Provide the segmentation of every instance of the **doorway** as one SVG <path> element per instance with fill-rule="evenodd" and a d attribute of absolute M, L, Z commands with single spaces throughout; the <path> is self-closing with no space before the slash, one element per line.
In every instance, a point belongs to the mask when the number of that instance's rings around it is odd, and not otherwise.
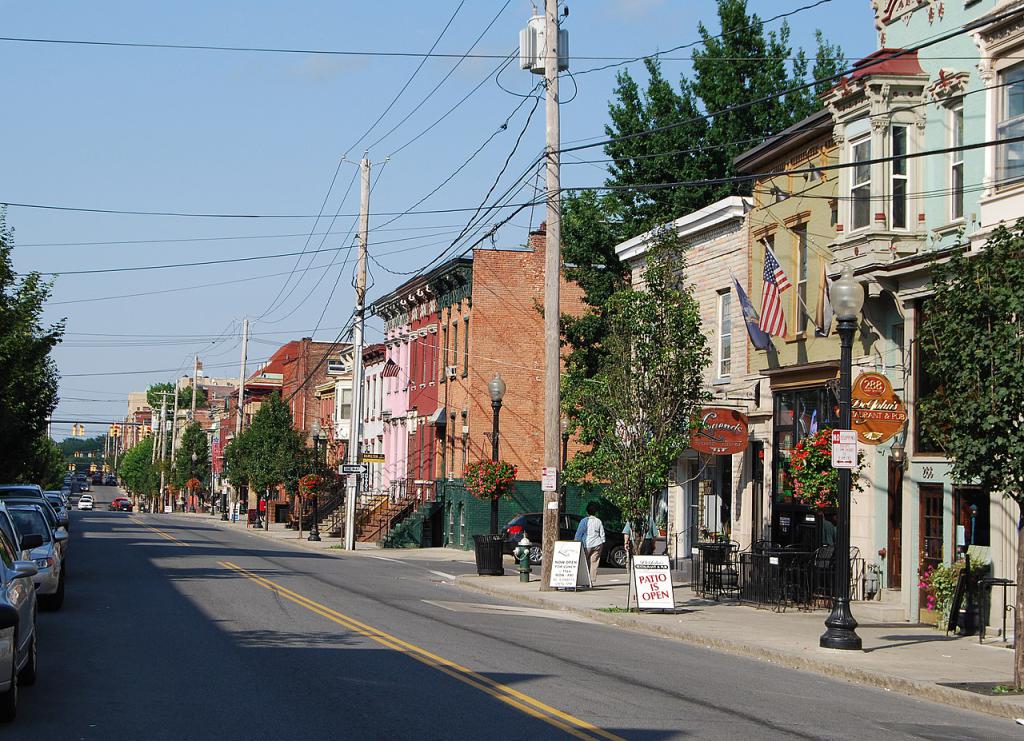
<path fill-rule="evenodd" d="M 920 507 L 919 549 L 921 554 L 921 562 L 920 567 L 923 572 L 940 565 L 943 559 L 943 488 L 941 484 L 921 484 L 919 489 Z M 922 589 L 921 604 L 923 605 L 926 597 Z"/>
<path fill-rule="evenodd" d="M 888 589 L 901 590 L 902 558 L 902 506 L 903 472 L 902 467 L 889 458 L 888 465 L 888 513 L 887 536 L 887 562 L 886 585 Z"/>

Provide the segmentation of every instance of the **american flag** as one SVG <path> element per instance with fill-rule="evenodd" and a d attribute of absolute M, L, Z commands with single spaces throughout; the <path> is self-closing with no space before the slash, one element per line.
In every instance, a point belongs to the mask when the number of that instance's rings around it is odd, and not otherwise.
<path fill-rule="evenodd" d="M 785 336 L 788 332 L 780 294 L 792 286 L 789 281 L 769 246 L 765 243 L 765 257 L 764 262 L 762 307 L 760 313 L 760 327 L 762 331 L 771 336 Z"/>
<path fill-rule="evenodd" d="M 387 358 L 383 369 L 380 376 L 387 378 L 398 377 L 400 369 L 399 365 L 390 358 Z"/>

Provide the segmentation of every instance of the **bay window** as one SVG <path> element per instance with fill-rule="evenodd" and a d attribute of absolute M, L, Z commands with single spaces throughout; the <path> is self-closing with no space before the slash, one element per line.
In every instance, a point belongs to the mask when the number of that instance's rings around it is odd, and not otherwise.
<path fill-rule="evenodd" d="M 1018 64 L 1003 71 L 1000 75 L 1002 98 L 996 135 L 998 139 L 1005 139 L 1024 135 L 1024 64 Z M 997 159 L 997 177 L 999 184 L 1024 177 L 1024 141 L 999 145 Z"/>
<path fill-rule="evenodd" d="M 867 163 L 871 158 L 871 144 L 870 139 L 866 138 L 860 141 L 852 143 L 852 161 L 857 164 L 852 168 L 851 203 L 851 215 L 852 229 L 856 230 L 867 227 L 870 223 L 871 166 Z"/>
<path fill-rule="evenodd" d="M 950 218 L 952 222 L 963 218 L 964 206 L 964 163 L 963 152 L 956 149 L 963 146 L 964 123 L 963 104 L 959 103 L 950 110 L 950 145 L 954 150 L 950 155 Z"/>
<path fill-rule="evenodd" d="M 891 130 L 891 154 L 892 158 L 891 183 L 891 229 L 906 229 L 907 225 L 908 167 L 906 156 L 908 130 L 906 126 L 893 126 Z"/>

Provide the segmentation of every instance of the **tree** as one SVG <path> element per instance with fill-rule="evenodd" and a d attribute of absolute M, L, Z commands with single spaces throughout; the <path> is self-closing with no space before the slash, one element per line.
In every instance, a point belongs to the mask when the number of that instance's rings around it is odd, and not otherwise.
<path fill-rule="evenodd" d="M 45 435 L 37 439 L 30 458 L 27 462 L 21 480 L 38 484 L 46 490 L 60 490 L 66 470 L 66 466 L 64 456 L 59 446 L 51 439 Z"/>
<path fill-rule="evenodd" d="M 269 501 L 271 489 L 282 484 L 292 495 L 298 491 L 297 483 L 309 461 L 303 437 L 292 428 L 292 418 L 288 405 L 282 401 L 279 394 L 275 392 L 260 407 L 252 419 L 250 427 L 242 432 L 227 448 L 230 481 L 233 485 L 244 484 Z M 269 511 L 266 524 L 269 529 Z"/>
<path fill-rule="evenodd" d="M 197 479 L 205 485 L 210 479 L 210 454 L 207 436 L 198 423 L 193 422 L 186 426 L 182 434 L 175 456 L 175 464 L 173 474 L 173 480 L 176 485 L 182 488 L 186 488 L 186 482 L 192 479 Z M 195 454 L 195 461 L 191 458 Z"/>
<path fill-rule="evenodd" d="M 623 521 L 629 522 L 636 545 L 646 531 L 651 499 L 667 485 L 671 468 L 689 444 L 691 428 L 704 398 L 704 372 L 710 358 L 700 321 L 699 305 L 688 288 L 683 286 L 684 268 L 680 246 L 674 234 L 662 233 L 649 253 L 642 277 L 642 290 L 621 290 L 608 299 L 605 315 L 609 324 L 602 361 L 593 378 L 565 377 L 565 407 L 591 448 L 576 455 L 566 467 L 570 478 L 579 481 L 589 477 L 604 485 L 604 495 L 621 510 Z"/>
<path fill-rule="evenodd" d="M 0 400 L 0 480 L 12 481 L 22 479 L 46 432 L 46 421 L 57 404 L 58 372 L 50 353 L 61 340 L 64 330 L 64 320 L 45 327 L 41 319 L 44 306 L 52 291 L 52 283 L 43 282 L 39 273 L 33 272 L 20 276 L 14 272 L 12 261 L 13 231 L 6 224 L 6 210 L 0 210 Z"/>
<path fill-rule="evenodd" d="M 173 394 L 176 384 L 169 382 L 165 382 L 152 385 L 147 390 L 147 402 L 152 410 L 160 411 L 163 400 L 162 393 Z M 179 409 L 191 409 L 192 387 L 186 386 L 177 391 Z M 197 408 L 205 408 L 207 404 L 207 396 L 204 388 L 199 388 L 197 394 Z M 169 410 L 173 409 L 174 397 L 169 395 L 167 402 Z"/>
<path fill-rule="evenodd" d="M 159 494 L 160 478 L 160 465 L 152 462 L 154 438 L 147 437 L 131 448 L 125 453 L 119 464 L 119 474 L 122 481 L 127 490 L 140 497 L 154 497 Z"/>
<path fill-rule="evenodd" d="M 952 464 L 951 474 L 955 482 L 978 485 L 1013 499 L 1022 510 L 1017 525 L 1017 584 L 1024 584 L 1024 425 L 1020 422 L 1024 401 L 1024 218 L 1011 227 L 997 226 L 980 253 L 956 253 L 945 263 L 937 262 L 933 269 L 934 295 L 925 303 L 920 342 L 927 374 L 941 383 L 936 392 L 920 401 L 922 422 L 945 451 Z M 1016 641 L 1015 684 L 1020 689 L 1024 683 L 1024 640 Z M 1018 589 L 1015 614 L 1015 635 L 1024 637 L 1024 589 Z"/>

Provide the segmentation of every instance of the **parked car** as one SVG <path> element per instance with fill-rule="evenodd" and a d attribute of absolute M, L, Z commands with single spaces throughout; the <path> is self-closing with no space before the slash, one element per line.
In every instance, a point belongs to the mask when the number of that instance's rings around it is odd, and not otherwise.
<path fill-rule="evenodd" d="M 6 499 L 10 497 L 22 497 L 27 496 L 42 499 L 44 498 L 43 491 L 40 486 L 32 484 L 4 484 L 0 486 L 0 499 Z"/>
<path fill-rule="evenodd" d="M 112 500 L 108 506 L 109 511 L 116 511 L 133 512 L 133 503 L 127 497 L 119 496 Z"/>
<path fill-rule="evenodd" d="M 54 509 L 46 499 L 36 499 L 32 497 L 23 496 L 21 497 L 7 497 L 1 501 L 9 507 L 20 505 L 30 505 L 37 506 L 43 515 L 50 530 L 55 531 L 62 526 Z M 66 573 L 66 559 L 68 547 L 68 541 L 65 539 L 56 545 L 55 550 L 58 554 L 62 562 L 62 568 Z"/>
<path fill-rule="evenodd" d="M 60 609 L 64 601 L 65 585 L 64 562 L 62 557 L 63 545 L 68 537 L 67 529 L 60 527 L 51 531 L 41 505 L 18 504 L 9 506 L 8 511 L 13 520 L 23 543 L 28 535 L 39 535 L 43 542 L 31 550 L 30 557 L 38 569 L 33 579 L 40 605 L 43 609 L 55 610 Z"/>
<path fill-rule="evenodd" d="M 70 518 L 68 506 L 69 506 L 67 498 L 59 491 L 44 491 L 44 497 L 50 504 L 53 508 L 59 524 L 70 532 Z"/>
<path fill-rule="evenodd" d="M 30 550 L 41 545 L 42 537 L 37 535 L 23 535 L 16 544 L 4 527 L 0 527 L 0 648 L 0 721 L 12 721 L 16 717 L 19 684 L 25 686 L 34 684 L 36 677 L 36 629 L 37 595 L 32 580 L 38 571 L 34 561 L 20 559 L 22 549 Z M 4 504 L 0 503 L 5 518 L 9 517 Z"/>
<path fill-rule="evenodd" d="M 77 506 L 78 510 L 93 510 L 94 506 L 93 496 L 87 494 L 83 494 L 79 499 Z"/>
<path fill-rule="evenodd" d="M 108 486 L 117 486 L 117 481 L 116 476 L 111 474 L 107 474 L 104 478 L 103 485 Z"/>
<path fill-rule="evenodd" d="M 513 555 L 524 533 L 530 541 L 530 564 L 539 565 L 542 561 L 543 512 L 516 515 L 501 531 L 504 543 L 503 549 L 506 554 Z M 608 566 L 625 568 L 628 560 L 623 533 L 617 529 L 609 529 L 606 524 L 606 541 L 601 560 Z M 562 513 L 560 521 L 559 540 L 573 540 L 582 517 L 578 515 Z"/>

